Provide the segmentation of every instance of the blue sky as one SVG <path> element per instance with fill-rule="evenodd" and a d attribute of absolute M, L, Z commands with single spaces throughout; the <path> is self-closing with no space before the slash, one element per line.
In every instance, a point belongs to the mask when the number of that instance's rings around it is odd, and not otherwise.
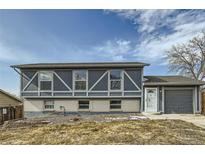
<path fill-rule="evenodd" d="M 144 70 L 146 75 L 163 75 L 172 74 L 168 72 L 166 59 L 164 59 L 165 53 L 172 45 L 185 42 L 191 38 L 198 35 L 204 29 L 205 21 L 205 14 L 204 10 L 0 10 L 0 88 L 18 95 L 19 85 L 19 77 L 17 73 L 8 66 L 14 64 L 48 62 L 74 62 L 119 61 L 140 61 L 152 64 Z"/>

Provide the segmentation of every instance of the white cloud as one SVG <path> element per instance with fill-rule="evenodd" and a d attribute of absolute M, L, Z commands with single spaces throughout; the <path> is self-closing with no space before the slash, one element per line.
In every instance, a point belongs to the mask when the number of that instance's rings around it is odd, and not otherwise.
<path fill-rule="evenodd" d="M 154 63 L 160 64 L 166 64 L 166 62 L 162 60 L 165 55 L 165 51 L 171 48 L 171 46 L 180 43 L 184 43 L 200 33 L 205 27 L 205 12 L 202 10 L 144 10 L 111 10 L 116 14 L 123 18 L 131 20 L 136 27 L 140 37 L 136 39 L 136 47 L 132 50 L 135 51 L 134 55 L 136 59 Z"/>
<path fill-rule="evenodd" d="M 166 19 L 167 19 L 168 16 L 172 14 L 175 10 L 153 10 L 149 9 L 151 10 L 111 10 L 114 12 L 118 14 L 119 16 L 133 21 L 134 24 L 138 24 L 140 26 L 137 30 L 140 32 L 151 32 L 155 30 L 158 28 L 162 27 L 167 24 L 169 23 L 163 21 Z"/>
<path fill-rule="evenodd" d="M 96 54 L 97 52 L 97 55 L 101 55 L 103 57 L 110 59 L 114 61 L 123 61 L 125 60 L 125 56 L 130 52 L 131 52 L 132 47 L 131 46 L 131 42 L 126 40 L 118 39 L 114 39 L 116 40 L 109 40 L 100 45 L 93 47 L 92 51 L 93 50 Z"/>
<path fill-rule="evenodd" d="M 0 43 L 0 61 L 9 60 L 17 59 L 16 58 L 16 56 L 14 57 L 11 51 L 10 52 L 10 48 L 9 50 L 8 48 L 4 46 Z"/>
<path fill-rule="evenodd" d="M 22 50 L 18 48 L 12 47 L 7 46 L 0 42 L 0 61 L 3 62 L 7 62 L 5 63 L 12 62 L 19 62 L 30 61 L 37 60 L 37 57 L 36 57 L 32 54 L 28 52 Z"/>

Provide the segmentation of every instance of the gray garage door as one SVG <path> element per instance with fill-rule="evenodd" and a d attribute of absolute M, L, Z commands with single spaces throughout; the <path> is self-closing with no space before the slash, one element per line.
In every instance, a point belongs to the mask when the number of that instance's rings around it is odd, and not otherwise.
<path fill-rule="evenodd" d="M 185 90 L 165 90 L 165 113 L 169 114 L 173 113 L 188 114 L 193 113 L 193 90 L 187 90 L 183 89 Z"/>

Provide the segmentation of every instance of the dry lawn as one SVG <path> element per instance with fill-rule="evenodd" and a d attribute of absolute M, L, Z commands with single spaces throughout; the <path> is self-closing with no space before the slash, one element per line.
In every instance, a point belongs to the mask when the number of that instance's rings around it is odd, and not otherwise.
<path fill-rule="evenodd" d="M 13 129 L 0 130 L 0 144 L 64 144 L 205 144 L 205 130 L 190 123 L 178 120 L 138 120 L 136 121 L 126 121 L 104 122 L 85 122 L 72 124 L 60 124 L 56 125 L 52 124 L 41 125 L 26 127 L 20 127 Z"/>

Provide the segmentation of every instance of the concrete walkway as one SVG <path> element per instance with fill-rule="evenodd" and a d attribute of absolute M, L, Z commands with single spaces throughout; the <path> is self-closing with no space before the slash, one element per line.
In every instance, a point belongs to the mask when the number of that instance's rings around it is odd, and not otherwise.
<path fill-rule="evenodd" d="M 143 115 L 150 119 L 174 119 L 181 120 L 192 123 L 197 126 L 201 127 L 205 129 L 205 117 L 204 115 L 184 114 L 164 114 L 160 115 L 145 113 L 143 113 Z"/>

